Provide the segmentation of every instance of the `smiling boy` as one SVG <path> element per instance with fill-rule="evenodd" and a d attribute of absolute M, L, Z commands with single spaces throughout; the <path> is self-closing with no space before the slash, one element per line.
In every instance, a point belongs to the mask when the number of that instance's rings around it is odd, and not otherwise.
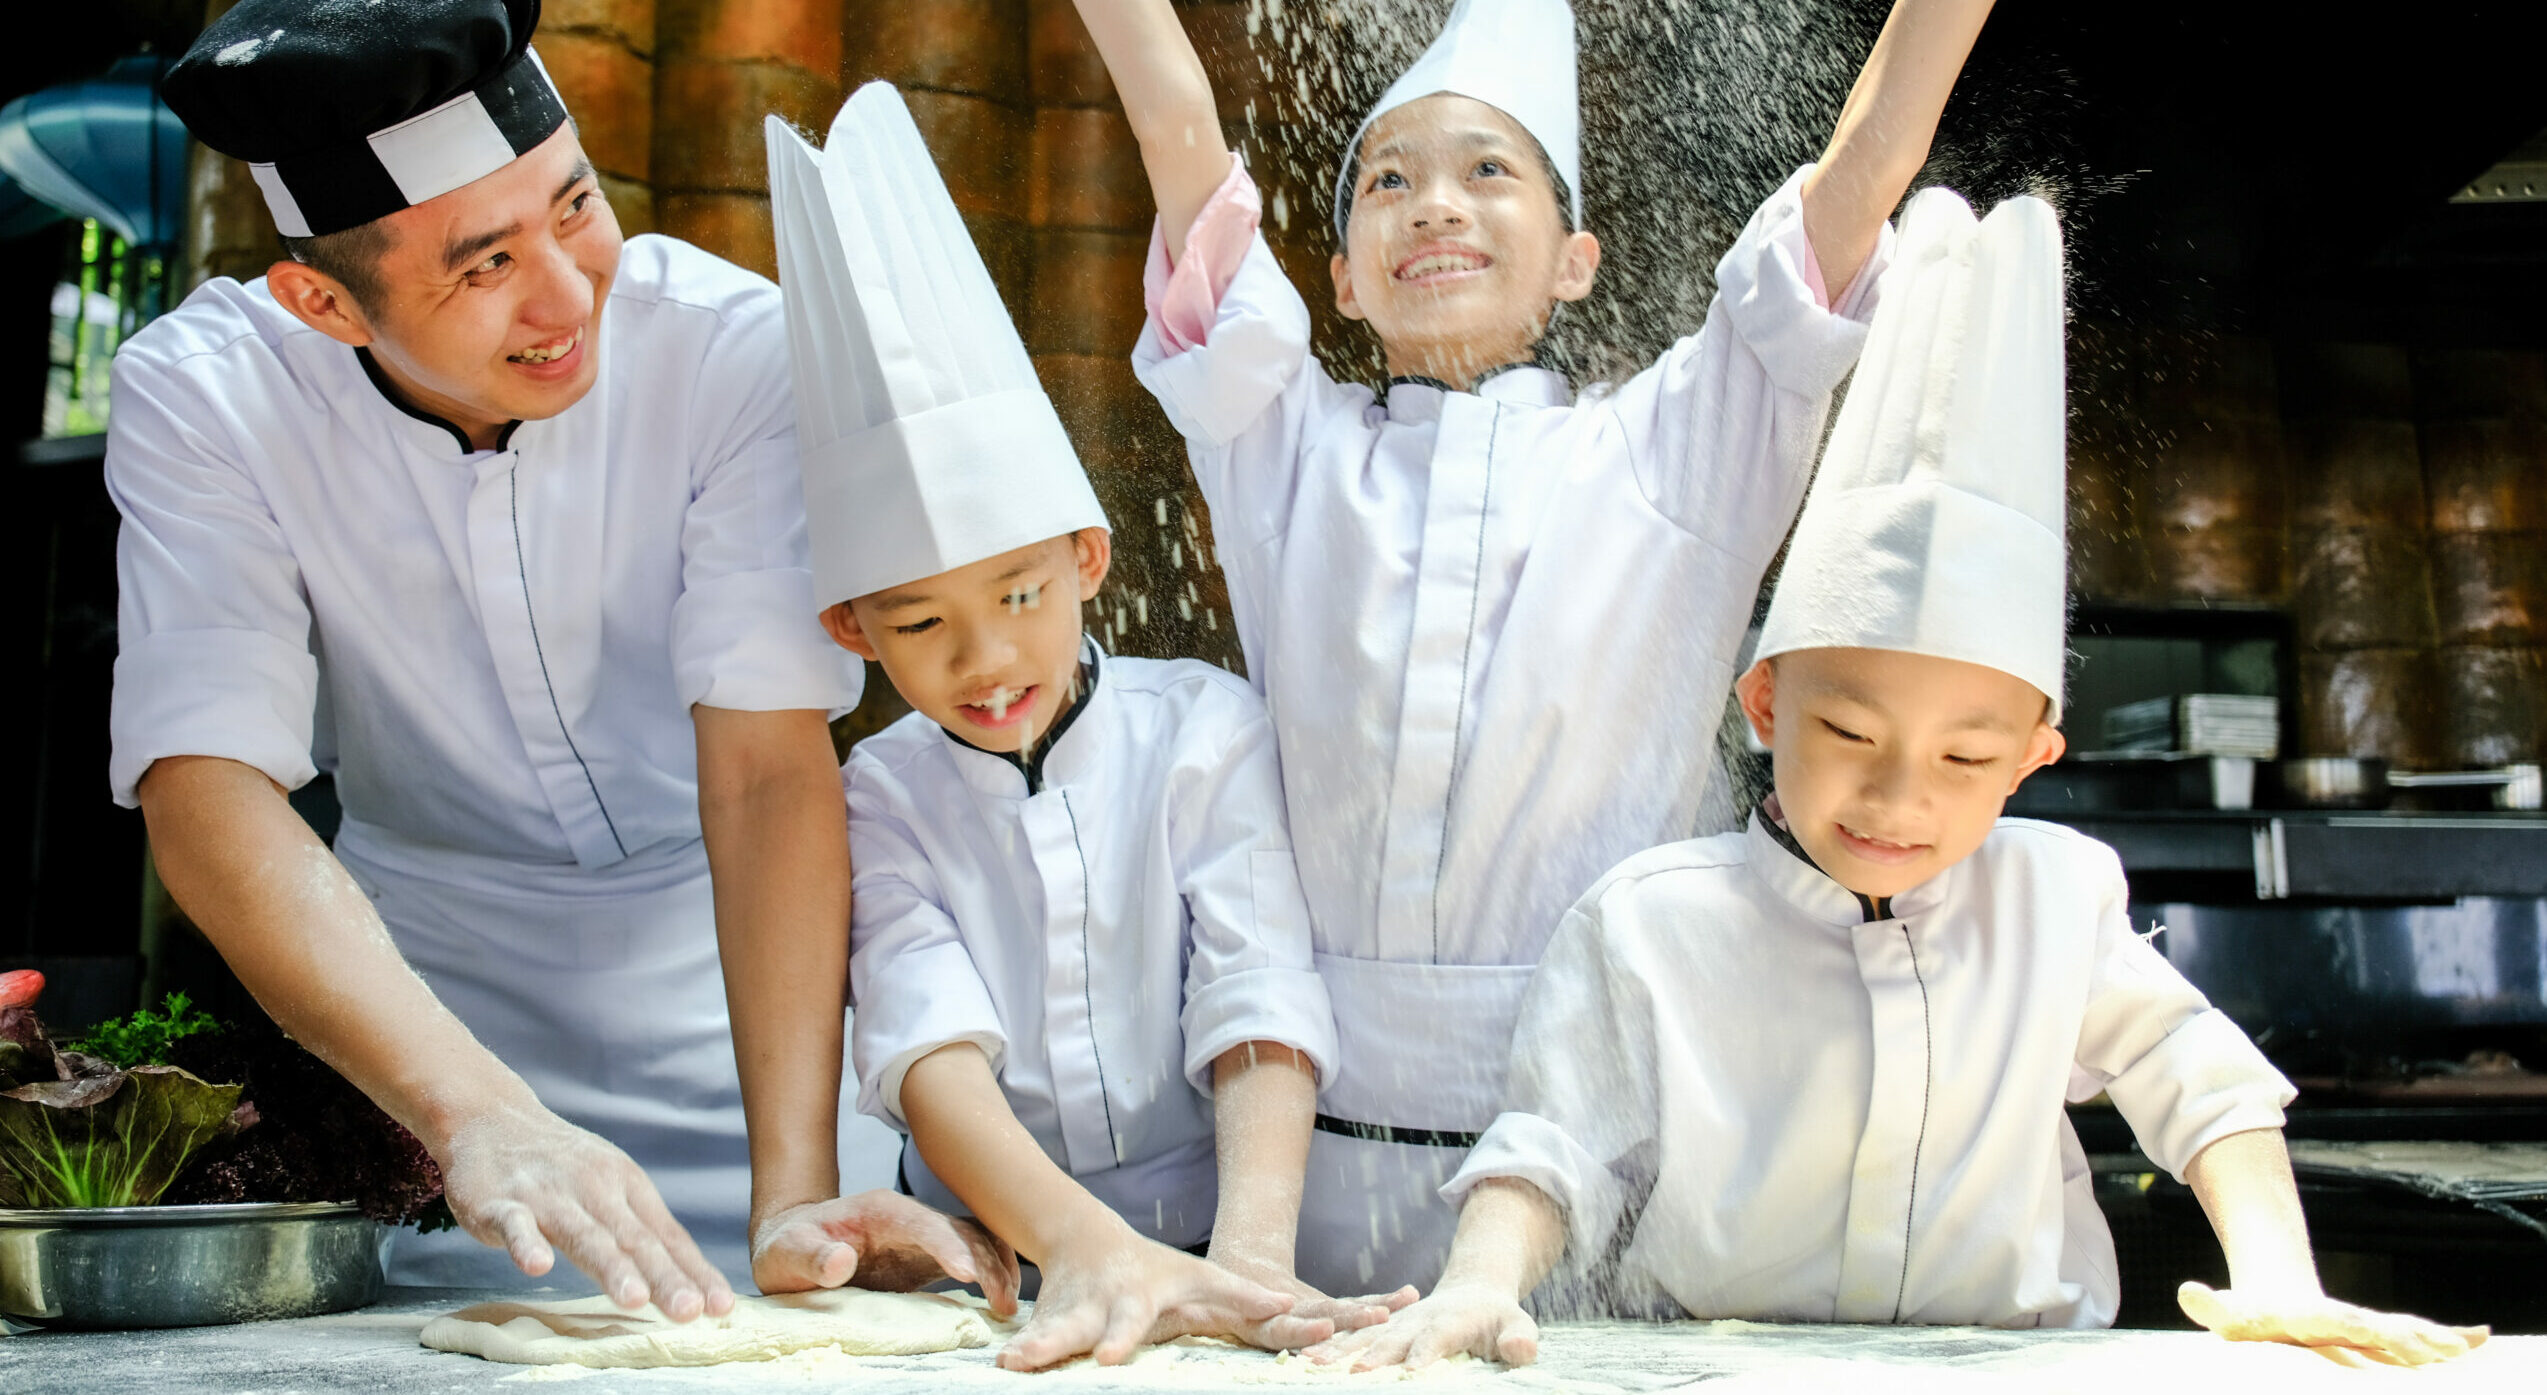
<path fill-rule="evenodd" d="M 1208 80 L 1167 0 L 1078 0 L 1136 133 L 1159 209 L 1136 371 L 1187 439 L 1251 676 L 1273 713 L 1301 873 L 1341 1039 L 1340 1073 L 1325 1082 L 1302 1214 L 1303 1277 L 1337 1293 L 1432 1282 L 1456 1219 L 1436 1192 L 1495 1114 L 1515 1012 L 1533 967 L 1568 904 L 1619 858 L 1699 831 L 1715 761 L 1707 725 L 1723 706 L 1764 573 L 1796 513 L 1832 391 L 1853 364 L 1884 276 L 1887 217 L 1917 171 L 1987 0 L 1903 0 L 1871 55 L 1825 153 L 1770 195 L 1722 261 L 1706 319 L 1634 378 L 1580 392 L 1536 355 L 1553 313 L 1590 293 L 1603 259 L 1585 212 L 1573 14 L 1562 0 L 1460 0 L 1430 49 L 1386 91 L 1342 153 L 1329 296 L 1377 336 L 1392 378 L 1381 390 L 1332 380 L 1311 351 L 1309 310 L 1258 231 L 1259 193 L 1222 140 Z"/>
<path fill-rule="evenodd" d="M 2353 1308 L 2321 1293 L 2279 1128 L 2292 1090 L 2246 1038 L 2134 931 L 2116 854 L 2071 829 L 1999 816 L 2016 785 L 2063 751 L 2056 725 L 2065 664 L 2060 253 L 2050 209 L 2015 199 L 1981 222 L 1949 191 L 1930 189 L 1906 209 L 1892 286 L 1834 434 L 1738 699 L 1772 756 L 1775 791 L 1743 831 L 1661 847 L 1627 860 L 1587 891 L 1556 935 L 1520 1015 L 1505 1109 L 1443 1193 L 1464 1207 L 1441 1285 L 1378 1332 L 1339 1338 L 1322 1357 L 1420 1365 L 1459 1350 L 1521 1363 L 1536 1356 L 1536 1326 L 1519 1304 L 1553 1273 L 1556 1305 L 1699 1319 L 2081 1327 L 2109 1325 L 2119 1300 L 2116 1255 L 2063 1103 L 2108 1094 L 2152 1160 L 2192 1185 L 2223 1243 L 2234 1287 L 2185 1286 L 2185 1310 L 2225 1335 L 2349 1348 L 2377 1359 L 2417 1363 L 2461 1353 L 2484 1334 Z"/>
<path fill-rule="evenodd" d="M 1304 1292 L 1292 1278 L 1293 1236 L 1317 1079 L 1334 1068 L 1334 1029 L 1290 852 L 1270 725 L 1253 690 L 1216 666 L 1107 656 L 1081 630 L 1111 560 L 1105 517 L 917 131 L 892 88 L 872 83 L 849 100 L 818 153 L 772 118 L 772 186 L 798 382 L 851 389 L 800 395 L 809 527 L 822 621 L 842 647 L 876 661 L 915 711 L 857 747 L 843 771 L 856 875 L 850 962 L 859 1107 L 906 1133 L 904 1184 L 923 1201 L 974 1215 L 1041 1269 L 1035 1314 L 999 1359 L 1029 1370 L 1084 1353 L 1119 1363 L 1139 1344 L 1194 1331 L 1294 1347 L 1386 1313 Z M 876 390 L 860 390 L 848 365 L 881 364 Z"/>

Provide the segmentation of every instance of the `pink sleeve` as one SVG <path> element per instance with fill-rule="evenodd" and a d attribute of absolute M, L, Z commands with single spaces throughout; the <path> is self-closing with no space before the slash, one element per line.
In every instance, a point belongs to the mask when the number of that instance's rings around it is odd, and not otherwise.
<path fill-rule="evenodd" d="M 1144 278 L 1145 306 L 1170 357 L 1204 345 L 1217 316 L 1219 303 L 1251 246 L 1261 218 L 1261 196 L 1241 161 L 1233 159 L 1230 175 L 1206 202 L 1189 231 L 1182 257 L 1171 263 L 1160 226 L 1154 221 Z"/>
<path fill-rule="evenodd" d="M 1798 239 L 1802 252 L 1800 269 L 1807 286 L 1813 294 L 1819 307 L 1826 311 L 1830 310 L 1834 302 L 1809 237 L 1805 236 Z"/>

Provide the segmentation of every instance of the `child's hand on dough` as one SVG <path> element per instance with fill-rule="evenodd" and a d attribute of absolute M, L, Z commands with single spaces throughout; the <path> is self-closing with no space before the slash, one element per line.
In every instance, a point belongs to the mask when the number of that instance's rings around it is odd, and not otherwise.
<path fill-rule="evenodd" d="M 1411 1284 L 1392 1293 L 1334 1298 L 1295 1277 L 1287 1263 L 1228 1251 L 1216 1240 L 1209 1256 L 1212 1262 L 1236 1275 L 1296 1300 L 1286 1317 L 1297 1319 L 1328 1320 L 1339 1334 L 1379 1324 L 1417 1300 L 1418 1292 Z"/>
<path fill-rule="evenodd" d="M 1138 1347 L 1190 1335 L 1224 1337 L 1276 1351 L 1307 1346 L 1333 1335 L 1333 1322 L 1289 1316 L 1295 1299 L 1237 1276 L 1215 1264 L 1146 1239 L 1109 1214 L 1085 1233 L 1037 1257 L 1043 1279 L 1031 1320 L 998 1356 L 999 1365 L 1012 1370 L 1037 1370 L 1087 1353 L 1103 1366 L 1124 1363 Z"/>
<path fill-rule="evenodd" d="M 2342 1364 L 2377 1363 L 2408 1367 L 2459 1357 L 2488 1340 L 2489 1327 L 2450 1327 L 2405 1314 L 2392 1314 L 2356 1306 L 2314 1293 L 2256 1294 L 2237 1289 L 2215 1290 L 2199 1282 L 2185 1282 L 2178 1291 L 2180 1307 L 2196 1322 L 2229 1340 L 2278 1342 L 2308 1347 Z"/>
<path fill-rule="evenodd" d="M 1385 1324 L 1341 1335 L 1310 1350 L 1309 1357 L 1322 1364 L 1350 1363 L 1355 1373 L 1399 1365 L 1419 1369 L 1444 1358 L 1462 1353 L 1519 1366 L 1536 1360 L 1538 1327 L 1509 1292 L 1489 1283 L 1446 1283 L 1422 1300 L 1394 1314 Z"/>

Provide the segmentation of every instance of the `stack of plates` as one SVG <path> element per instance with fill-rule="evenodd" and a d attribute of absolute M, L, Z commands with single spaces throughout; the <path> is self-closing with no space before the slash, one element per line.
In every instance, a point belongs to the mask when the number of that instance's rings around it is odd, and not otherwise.
<path fill-rule="evenodd" d="M 2279 755 L 2280 738 L 2278 700 L 2271 697 L 2227 694 L 2190 694 L 2127 704 L 2111 709 L 2105 714 L 2103 736 L 2107 750 L 2157 752 L 2273 759 Z"/>

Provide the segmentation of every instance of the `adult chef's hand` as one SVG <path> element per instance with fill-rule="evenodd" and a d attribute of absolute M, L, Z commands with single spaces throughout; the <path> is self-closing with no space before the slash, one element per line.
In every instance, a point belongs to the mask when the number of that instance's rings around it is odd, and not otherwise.
<path fill-rule="evenodd" d="M 651 1303 L 677 1322 L 732 1310 L 734 1292 L 669 1212 L 643 1170 L 613 1144 L 536 1106 L 491 1111 L 451 1131 L 444 1166 L 447 1199 L 461 1227 L 483 1243 L 506 1249 L 517 1266 L 534 1277 L 548 1272 L 560 1251 L 624 1309 Z"/>
<path fill-rule="evenodd" d="M 1014 1250 L 971 1220 L 951 1217 L 909 1197 L 882 1190 L 790 1207 L 759 1225 L 752 1240 L 753 1279 L 764 1294 L 838 1287 L 855 1279 L 859 1287 L 881 1291 L 912 1291 L 944 1277 L 980 1286 L 994 1313 L 1004 1318 L 1016 1313 L 1020 1271 Z"/>

